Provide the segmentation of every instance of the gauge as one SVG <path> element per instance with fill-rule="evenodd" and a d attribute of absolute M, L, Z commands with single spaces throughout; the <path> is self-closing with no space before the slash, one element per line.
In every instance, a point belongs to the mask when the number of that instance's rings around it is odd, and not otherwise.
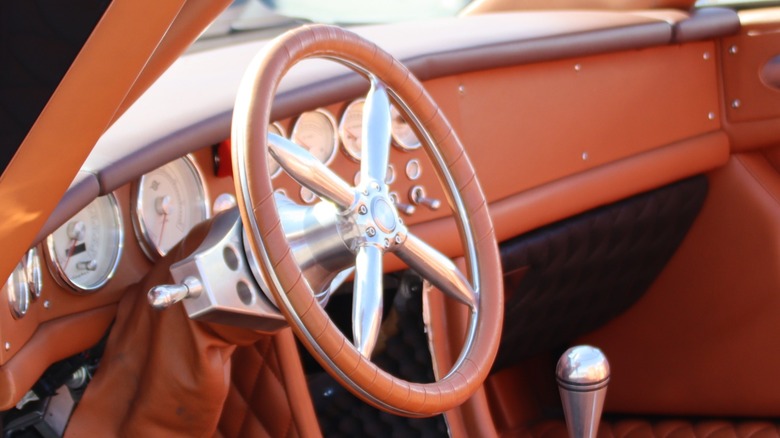
<path fill-rule="evenodd" d="M 30 283 L 28 281 L 28 271 L 26 267 L 27 255 L 25 256 L 16 267 L 7 281 L 6 286 L 6 291 L 10 309 L 12 315 L 15 319 L 19 319 L 26 315 L 31 299 Z"/>
<path fill-rule="evenodd" d="M 393 104 L 391 107 L 391 133 L 394 144 L 399 148 L 403 150 L 410 151 L 418 149 L 421 145 L 420 141 L 411 126 L 406 119 Z"/>
<path fill-rule="evenodd" d="M 138 182 L 135 192 L 133 219 L 134 229 L 144 251 L 150 259 L 155 260 L 163 256 L 187 234 L 192 227 L 208 218 L 208 208 L 207 197 L 200 172 L 190 157 L 182 157 L 142 176 Z"/>
<path fill-rule="evenodd" d="M 317 195 L 306 187 L 301 187 L 300 194 L 302 201 L 308 204 L 314 203 L 317 199 Z"/>
<path fill-rule="evenodd" d="M 123 237 L 122 223 L 115 197 L 111 194 L 96 199 L 48 237 L 46 242 L 48 259 L 56 277 L 76 291 L 85 292 L 93 291 L 103 286 L 113 275 L 121 256 Z"/>
<path fill-rule="evenodd" d="M 215 215 L 220 212 L 228 210 L 236 206 L 237 202 L 235 196 L 229 193 L 220 193 L 215 200 L 212 206 L 212 211 Z"/>
<path fill-rule="evenodd" d="M 392 164 L 388 164 L 385 181 L 386 184 L 392 184 L 395 180 L 395 169 L 393 165 Z"/>
<path fill-rule="evenodd" d="M 406 163 L 406 174 L 409 180 L 415 181 L 421 176 L 422 170 L 419 160 L 413 159 Z"/>
<path fill-rule="evenodd" d="M 30 293 L 32 298 L 35 299 L 39 298 L 42 290 L 42 283 L 43 285 L 40 257 L 36 248 L 31 248 L 26 254 L 22 261 Z"/>
<path fill-rule="evenodd" d="M 323 109 L 319 109 L 314 111 L 306 112 L 300 115 L 294 126 L 291 137 L 294 142 L 305 148 L 323 163 L 328 164 L 332 161 L 335 156 L 338 139 L 335 120 L 329 112 Z"/>
<path fill-rule="evenodd" d="M 360 99 L 354 101 L 347 106 L 339 124 L 339 135 L 346 154 L 355 161 L 360 161 L 361 157 L 362 139 L 362 126 L 363 110 L 365 99 Z"/>
<path fill-rule="evenodd" d="M 281 171 L 281 167 L 275 159 L 269 153 L 267 158 L 268 162 L 268 169 L 270 177 L 273 178 L 279 175 Z M 268 133 L 276 134 L 282 137 L 286 137 L 286 134 L 281 126 L 277 123 L 273 123 L 268 125 Z"/>

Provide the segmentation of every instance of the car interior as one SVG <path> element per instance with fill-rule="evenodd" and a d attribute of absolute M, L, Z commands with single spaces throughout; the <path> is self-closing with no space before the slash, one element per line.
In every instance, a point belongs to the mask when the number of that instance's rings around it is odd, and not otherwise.
<path fill-rule="evenodd" d="M 684 0 L 490 0 L 321 5 L 303 0 L 78 0 L 65 4 L 43 0 L 0 5 L 0 240 L 0 274 L 7 276 L 0 301 L 0 426 L 4 437 L 154 436 L 691 437 L 780 437 L 780 380 L 775 377 L 780 323 L 780 6 L 776 1 Z M 374 7 L 377 19 L 353 18 Z M 339 6 L 345 18 L 329 18 Z"/>

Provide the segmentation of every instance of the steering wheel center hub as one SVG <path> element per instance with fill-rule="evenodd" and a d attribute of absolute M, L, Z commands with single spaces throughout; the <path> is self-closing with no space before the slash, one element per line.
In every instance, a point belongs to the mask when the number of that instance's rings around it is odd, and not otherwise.
<path fill-rule="evenodd" d="M 396 215 L 394 209 L 384 197 L 376 197 L 372 202 L 371 209 L 371 213 L 374 221 L 379 229 L 386 233 L 391 233 L 395 230 L 397 223 Z"/>

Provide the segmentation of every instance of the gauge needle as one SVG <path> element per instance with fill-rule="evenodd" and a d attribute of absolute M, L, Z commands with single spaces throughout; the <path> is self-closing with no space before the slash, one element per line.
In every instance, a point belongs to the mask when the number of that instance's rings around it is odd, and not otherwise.
<path fill-rule="evenodd" d="M 70 245 L 66 253 L 66 258 L 65 262 L 63 266 L 63 270 L 66 270 L 77 243 L 77 238 L 72 238 L 71 241 Z"/>
<path fill-rule="evenodd" d="M 67 268 L 69 261 L 73 255 L 76 245 L 79 240 L 83 239 L 85 233 L 86 227 L 85 223 L 81 221 L 72 222 L 68 225 L 67 234 L 71 238 L 69 247 L 66 253 L 66 260 L 63 266 L 63 271 Z"/>
<path fill-rule="evenodd" d="M 345 128 L 346 133 L 349 135 L 352 140 L 358 140 L 359 138 L 359 136 L 355 135 L 353 131 L 351 129 L 347 128 Z"/>
<path fill-rule="evenodd" d="M 165 195 L 157 198 L 155 205 L 157 213 L 163 216 L 163 220 L 162 222 L 157 244 L 160 249 L 162 240 L 170 209 L 170 204 L 171 200 L 169 195 Z"/>

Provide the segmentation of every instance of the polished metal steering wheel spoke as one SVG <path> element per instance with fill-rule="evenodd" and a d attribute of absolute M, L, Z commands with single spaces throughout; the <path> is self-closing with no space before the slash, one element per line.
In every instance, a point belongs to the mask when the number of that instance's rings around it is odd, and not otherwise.
<path fill-rule="evenodd" d="M 390 151 L 391 125 L 390 103 L 385 85 L 374 76 L 370 76 L 371 86 L 366 98 L 363 109 L 362 149 L 361 172 L 361 181 L 368 183 L 373 180 L 384 187 L 387 171 Z"/>
<path fill-rule="evenodd" d="M 271 154 L 285 171 L 295 180 L 321 197 L 331 201 L 342 209 L 350 208 L 354 200 L 354 189 L 306 149 L 283 137 L 269 132 L 268 137 L 268 147 Z"/>
<path fill-rule="evenodd" d="M 358 351 L 366 358 L 370 358 L 376 344 L 380 330 L 383 308 L 383 272 L 382 259 L 384 251 L 375 245 L 364 245 L 358 249 L 356 257 L 356 268 L 355 272 L 352 316 L 353 332 L 353 342 Z"/>
<path fill-rule="evenodd" d="M 395 254 L 402 260 L 440 290 L 451 297 L 467 305 L 473 310 L 477 310 L 478 295 L 467 280 L 450 259 L 412 234 L 408 234 L 405 241 L 395 249 Z"/>

